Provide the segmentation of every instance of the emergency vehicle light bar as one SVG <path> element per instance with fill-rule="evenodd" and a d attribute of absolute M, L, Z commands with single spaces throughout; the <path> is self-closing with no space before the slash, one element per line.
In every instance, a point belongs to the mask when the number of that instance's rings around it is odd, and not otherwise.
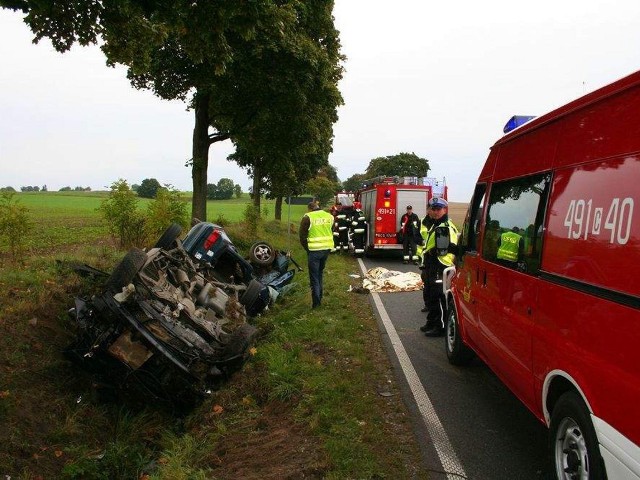
<path fill-rule="evenodd" d="M 505 125 L 503 131 L 505 134 L 523 125 L 536 117 L 534 116 L 516 116 L 511 117 Z"/>

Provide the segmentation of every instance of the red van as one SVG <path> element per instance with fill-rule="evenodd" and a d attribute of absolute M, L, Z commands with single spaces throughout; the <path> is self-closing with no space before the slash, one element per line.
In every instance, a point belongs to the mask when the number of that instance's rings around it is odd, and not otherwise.
<path fill-rule="evenodd" d="M 458 365 L 468 362 L 475 352 L 549 429 L 549 454 L 555 476 L 560 479 L 640 479 L 640 274 L 640 205 L 636 211 L 635 201 L 640 199 L 640 71 L 629 76 L 516 128 L 493 145 L 476 186 L 463 227 L 457 269 L 451 285 L 445 344 L 450 363 Z"/>

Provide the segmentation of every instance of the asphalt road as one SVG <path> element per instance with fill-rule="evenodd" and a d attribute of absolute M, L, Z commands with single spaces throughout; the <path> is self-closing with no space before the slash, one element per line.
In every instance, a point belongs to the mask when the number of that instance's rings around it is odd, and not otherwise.
<path fill-rule="evenodd" d="M 448 363 L 444 346 L 444 337 L 428 338 L 418 328 L 425 323 L 425 314 L 419 311 L 423 304 L 421 292 L 379 293 L 382 304 L 417 375 L 417 379 L 405 378 L 402 357 L 399 358 L 385 329 L 381 315 L 377 312 L 378 319 L 388 352 L 401 385 L 404 399 L 414 419 L 415 432 L 422 449 L 424 462 L 432 474 L 429 478 L 466 478 L 474 480 L 541 480 L 547 478 L 545 453 L 548 431 L 519 401 L 482 362 L 476 359 L 467 367 L 455 367 Z M 415 389 L 411 386 L 419 381 L 430 403 L 446 435 L 444 443 L 437 430 L 435 436 L 431 417 L 425 419 L 423 401 L 416 401 Z M 405 265 L 397 258 L 364 259 L 366 269 L 378 266 L 401 271 L 419 270 L 414 265 Z M 451 472 L 450 464 L 442 461 L 444 451 L 451 451 L 462 468 L 464 476 L 445 472 Z"/>

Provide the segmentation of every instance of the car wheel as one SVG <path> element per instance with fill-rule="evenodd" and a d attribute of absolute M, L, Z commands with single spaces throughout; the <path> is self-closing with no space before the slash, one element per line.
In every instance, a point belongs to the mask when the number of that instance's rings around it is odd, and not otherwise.
<path fill-rule="evenodd" d="M 248 308 L 257 300 L 261 291 L 265 287 L 262 283 L 254 279 L 252 279 L 249 283 L 244 293 L 240 296 L 239 300 L 241 304 Z"/>
<path fill-rule="evenodd" d="M 445 346 L 448 359 L 451 364 L 460 366 L 468 364 L 474 356 L 473 352 L 469 347 L 465 345 L 460 336 L 459 325 L 455 308 L 452 304 L 447 311 L 445 334 Z"/>
<path fill-rule="evenodd" d="M 251 262 L 257 265 L 262 266 L 268 266 L 272 264 L 276 256 L 276 252 L 271 245 L 263 241 L 254 243 L 250 248 L 249 253 L 249 258 Z"/>
<path fill-rule="evenodd" d="M 605 480 L 606 476 L 603 461 L 599 451 L 598 442 L 594 427 L 590 419 L 590 414 L 582 398 L 575 391 L 569 391 L 561 396 L 553 409 L 550 422 L 549 449 L 551 468 L 554 473 L 554 478 L 562 480 L 580 479 L 589 480 Z"/>
<path fill-rule="evenodd" d="M 147 256 L 143 250 L 137 248 L 133 248 L 127 253 L 123 259 L 114 269 L 106 283 L 106 288 L 115 291 L 120 291 L 122 288 L 131 283 L 136 274 L 140 271 L 146 262 Z"/>
<path fill-rule="evenodd" d="M 174 245 L 176 240 L 182 232 L 182 227 L 176 223 L 172 223 L 168 228 L 162 235 L 156 243 L 154 248 L 160 248 L 165 250 L 169 249 Z"/>

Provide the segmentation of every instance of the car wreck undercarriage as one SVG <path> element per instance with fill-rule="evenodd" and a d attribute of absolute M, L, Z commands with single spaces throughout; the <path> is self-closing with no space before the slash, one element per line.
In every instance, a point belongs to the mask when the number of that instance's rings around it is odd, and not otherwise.
<path fill-rule="evenodd" d="M 247 322 L 249 312 L 261 312 L 279 292 L 255 278 L 246 278 L 240 283 L 234 283 L 233 278 L 221 279 L 220 271 L 238 269 L 247 265 L 230 265 L 216 269 L 210 262 L 195 258 L 184 248 L 180 239 L 165 243 L 166 248 L 152 248 L 148 252 L 138 249 L 131 249 L 108 278 L 103 291 L 89 298 L 77 298 L 70 314 L 78 326 L 76 340 L 66 350 L 66 356 L 93 374 L 94 386 L 104 392 L 139 404 L 161 403 L 180 408 L 189 408 L 238 370 L 251 354 L 258 332 L 257 328 Z M 280 272 L 268 271 L 261 278 L 270 281 L 278 277 L 287 280 L 274 283 L 280 287 L 291 282 L 293 271 L 287 271 L 288 262 L 279 262 Z M 244 261 L 239 257 L 230 256 L 228 262 Z"/>

